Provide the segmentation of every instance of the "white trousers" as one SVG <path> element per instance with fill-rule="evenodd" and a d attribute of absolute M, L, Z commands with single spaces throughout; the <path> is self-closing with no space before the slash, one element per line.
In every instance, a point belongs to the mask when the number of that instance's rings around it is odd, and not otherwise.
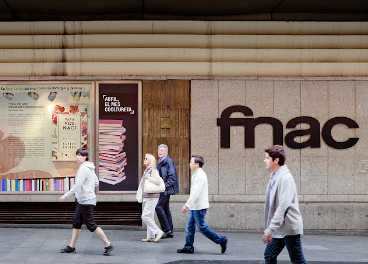
<path fill-rule="evenodd" d="M 158 202 L 159 198 L 154 198 L 146 201 L 145 204 L 141 217 L 143 221 L 147 226 L 147 238 L 155 238 L 155 235 L 161 231 L 161 230 L 156 224 L 154 218 L 155 208 Z"/>

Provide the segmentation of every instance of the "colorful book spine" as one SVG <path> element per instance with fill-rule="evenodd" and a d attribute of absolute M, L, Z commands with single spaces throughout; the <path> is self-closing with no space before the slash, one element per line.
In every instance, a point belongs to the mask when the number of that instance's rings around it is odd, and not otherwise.
<path fill-rule="evenodd" d="M 70 189 L 74 187 L 75 183 L 75 178 L 71 178 L 71 182 Z"/>
<path fill-rule="evenodd" d="M 65 191 L 67 191 L 69 190 L 69 178 L 67 177 L 65 178 L 64 179 L 64 185 L 65 189 L 64 187 Z"/>
<path fill-rule="evenodd" d="M 54 178 L 46 179 L 0 179 L 0 192 L 3 191 L 26 192 L 55 191 L 69 191 L 75 184 L 75 177 L 67 177 L 63 178 L 53 179 Z M 110 172 L 115 172 L 112 168 Z"/>

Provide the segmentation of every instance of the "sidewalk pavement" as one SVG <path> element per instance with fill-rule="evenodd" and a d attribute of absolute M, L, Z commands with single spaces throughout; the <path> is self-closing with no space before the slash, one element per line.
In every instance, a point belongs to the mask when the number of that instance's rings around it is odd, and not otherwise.
<path fill-rule="evenodd" d="M 115 247 L 110 256 L 103 256 L 104 245 L 94 234 L 83 228 L 76 246 L 76 254 L 59 253 L 59 250 L 70 243 L 72 227 L 27 226 L 19 227 L 0 225 L 0 263 L 50 263 L 54 264 L 63 263 L 103 263 L 156 264 L 160 263 L 181 264 L 200 264 L 204 263 L 215 264 L 263 264 L 263 254 L 265 247 L 261 240 L 263 234 L 259 233 L 233 232 L 217 232 L 228 237 L 227 251 L 222 255 L 220 246 L 207 239 L 197 229 L 195 241 L 195 254 L 176 254 L 176 249 L 183 247 L 185 240 L 185 231 L 175 232 L 173 239 L 163 239 L 155 243 L 145 243 L 140 240 L 146 237 L 146 232 L 138 228 L 102 226 L 109 240 L 113 243 Z M 309 264 L 321 264 L 332 263 L 336 264 L 361 263 L 368 263 L 368 236 L 322 235 L 302 235 L 302 243 L 304 254 Z M 279 264 L 290 263 L 286 247 L 278 258 Z"/>

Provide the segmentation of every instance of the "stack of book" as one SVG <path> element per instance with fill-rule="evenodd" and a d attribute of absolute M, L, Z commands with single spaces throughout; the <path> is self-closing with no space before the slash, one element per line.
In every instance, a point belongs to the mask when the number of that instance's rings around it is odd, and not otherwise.
<path fill-rule="evenodd" d="M 99 120 L 99 181 L 114 185 L 121 182 L 126 179 L 124 170 L 124 166 L 127 165 L 126 153 L 123 151 L 124 145 L 124 141 L 126 137 L 124 134 L 126 130 L 123 126 L 123 120 Z"/>

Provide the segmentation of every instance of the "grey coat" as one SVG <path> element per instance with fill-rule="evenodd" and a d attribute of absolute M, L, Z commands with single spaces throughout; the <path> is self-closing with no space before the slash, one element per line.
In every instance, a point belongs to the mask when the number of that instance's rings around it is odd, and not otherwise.
<path fill-rule="evenodd" d="M 302 216 L 299 209 L 299 205 L 297 191 L 295 182 L 288 168 L 284 165 L 279 168 L 279 175 L 274 185 L 276 188 L 275 194 L 271 201 L 270 206 L 267 206 L 270 198 L 269 193 L 270 183 L 268 184 L 267 189 L 265 212 L 265 231 L 271 234 L 286 235 L 295 235 L 303 233 L 303 225 Z"/>

